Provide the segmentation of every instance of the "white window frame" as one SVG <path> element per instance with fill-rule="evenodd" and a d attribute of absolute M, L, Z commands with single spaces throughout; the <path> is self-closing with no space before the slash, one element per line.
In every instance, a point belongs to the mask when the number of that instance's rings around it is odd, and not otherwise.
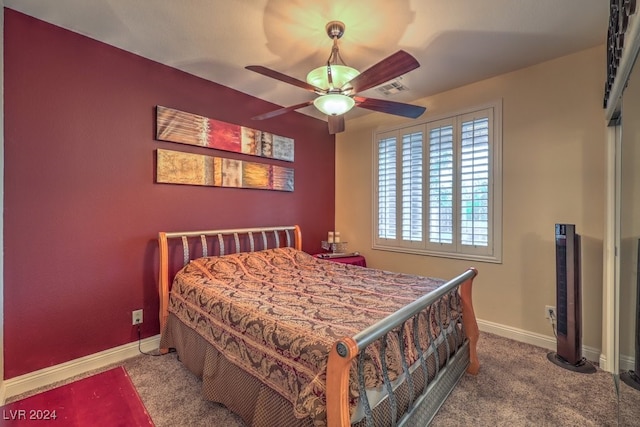
<path fill-rule="evenodd" d="M 493 102 L 469 108 L 452 113 L 431 117 L 417 124 L 413 122 L 409 125 L 380 129 L 373 133 L 373 175 L 372 220 L 373 224 L 372 249 L 487 262 L 502 263 L 502 100 Z M 478 117 L 489 117 L 489 187 L 489 233 L 487 246 L 461 245 L 460 240 L 460 200 L 461 152 L 460 131 L 462 122 Z M 453 244 L 429 243 L 429 130 L 448 123 L 453 124 L 454 142 L 454 231 Z M 422 203 L 422 241 L 407 241 L 402 239 L 402 136 L 421 131 L 423 140 Z M 396 229 L 395 238 L 380 238 L 378 231 L 379 224 L 378 209 L 378 141 L 391 138 L 396 140 L 396 210 L 395 221 Z"/>

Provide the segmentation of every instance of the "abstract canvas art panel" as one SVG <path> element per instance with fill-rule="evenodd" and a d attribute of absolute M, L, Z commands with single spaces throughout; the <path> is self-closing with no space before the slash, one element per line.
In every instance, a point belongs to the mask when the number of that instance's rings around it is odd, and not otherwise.
<path fill-rule="evenodd" d="M 220 187 L 245 188 L 284 191 L 292 192 L 294 188 L 294 170 L 290 168 L 253 162 L 174 151 L 170 150 L 157 149 L 157 160 L 156 183 L 197 185 Z"/>
<path fill-rule="evenodd" d="M 223 122 L 190 113 L 161 106 L 156 106 L 156 136 L 157 140 L 200 146 L 227 151 L 262 157 L 288 161 L 294 161 L 294 139 L 237 125 Z"/>

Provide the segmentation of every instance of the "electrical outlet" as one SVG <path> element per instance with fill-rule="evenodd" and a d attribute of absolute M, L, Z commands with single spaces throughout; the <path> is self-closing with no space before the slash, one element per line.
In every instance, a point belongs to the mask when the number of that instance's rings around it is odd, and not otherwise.
<path fill-rule="evenodd" d="M 547 305 L 545 307 L 545 318 L 549 320 L 552 324 L 553 323 L 557 320 L 556 313 L 556 307 Z"/>
<path fill-rule="evenodd" d="M 143 323 L 143 309 L 138 309 L 140 310 L 136 310 L 132 311 L 132 325 L 138 325 Z"/>

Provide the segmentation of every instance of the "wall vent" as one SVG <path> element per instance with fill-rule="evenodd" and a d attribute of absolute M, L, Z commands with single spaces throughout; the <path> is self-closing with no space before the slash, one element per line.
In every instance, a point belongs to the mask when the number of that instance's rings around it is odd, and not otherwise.
<path fill-rule="evenodd" d="M 408 90 L 408 87 L 401 82 L 402 78 L 400 77 L 393 80 L 386 84 L 380 86 L 375 90 L 387 96 L 391 95 Z"/>

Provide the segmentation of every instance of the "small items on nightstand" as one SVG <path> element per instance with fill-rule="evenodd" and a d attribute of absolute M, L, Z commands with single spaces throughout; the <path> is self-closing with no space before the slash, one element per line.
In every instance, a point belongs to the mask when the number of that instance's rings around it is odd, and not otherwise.
<path fill-rule="evenodd" d="M 366 267 L 366 261 L 365 257 L 359 254 L 359 252 L 354 252 L 352 253 L 338 253 L 340 254 L 326 253 L 319 254 L 313 255 L 317 258 L 329 261 L 337 262 L 345 264 L 355 265 L 363 267 Z"/>
<path fill-rule="evenodd" d="M 364 257 L 359 254 L 359 252 L 347 252 L 347 242 L 342 242 L 341 239 L 340 232 L 336 231 L 331 231 L 327 233 L 329 238 L 325 241 L 321 241 L 321 246 L 323 250 L 328 251 L 327 253 L 318 254 L 314 255 L 319 258 L 338 262 L 366 267 L 366 261 Z"/>
<path fill-rule="evenodd" d="M 322 241 L 321 244 L 322 249 L 328 251 L 332 254 L 336 255 L 340 255 L 346 253 L 347 246 L 347 242 L 336 242 Z"/>

